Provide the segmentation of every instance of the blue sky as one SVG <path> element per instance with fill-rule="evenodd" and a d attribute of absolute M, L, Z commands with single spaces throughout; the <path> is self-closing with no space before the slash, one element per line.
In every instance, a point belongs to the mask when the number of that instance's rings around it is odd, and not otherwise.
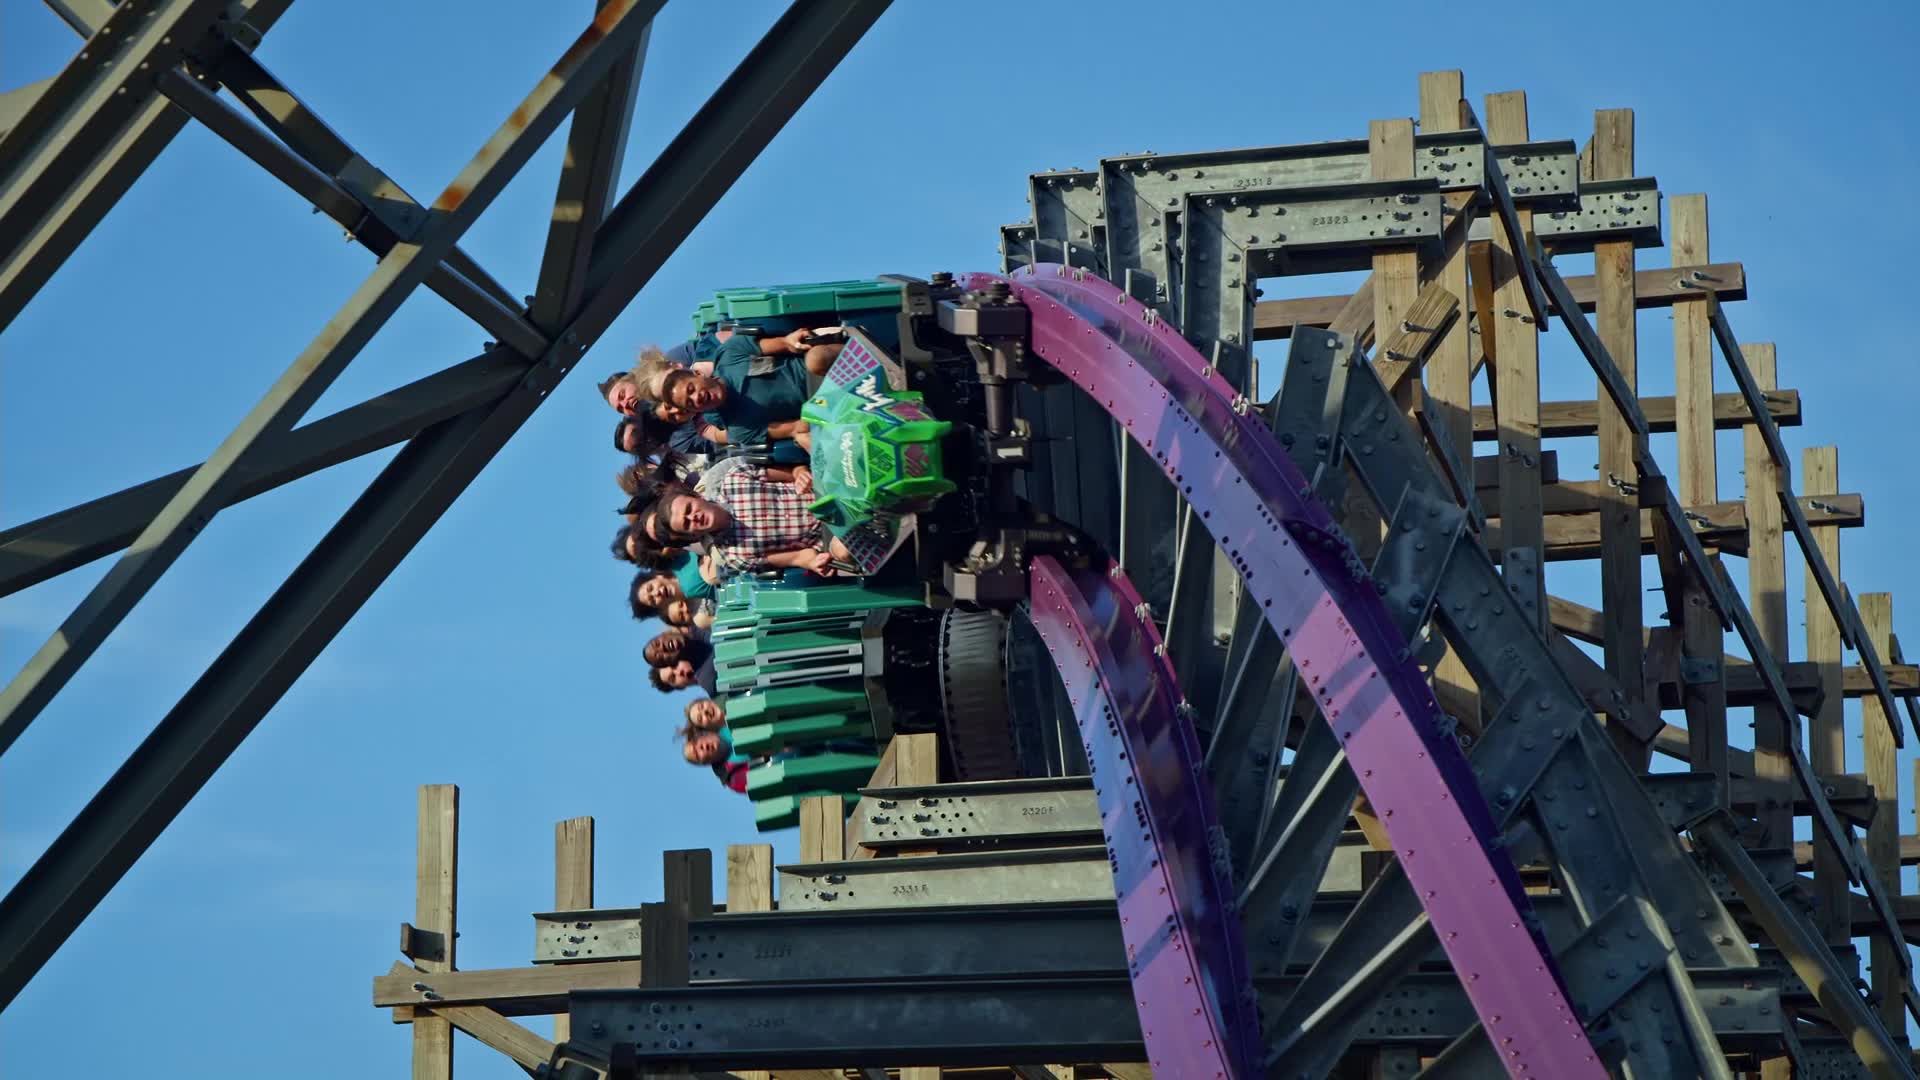
<path fill-rule="evenodd" d="M 1910 302 L 1900 279 L 1920 229 L 1899 198 L 1920 164 L 1912 4 L 1789 5 L 1613 5 L 1603 15 L 1538 6 L 1521 19 L 1474 19 L 1432 4 L 932 4 L 901 0 L 633 303 L 573 378 L 483 475 L 0 1021 L 0 1056 L 21 1073 L 71 1062 L 78 1046 L 91 1072 L 187 1075 L 215 1039 L 239 1038 L 289 1078 L 405 1070 L 407 1033 L 367 1006 L 369 979 L 394 961 L 395 924 L 412 916 L 416 784 L 461 784 L 460 957 L 463 968 L 524 964 L 532 950 L 528 913 L 550 906 L 552 822 L 583 813 L 599 818 L 599 901 L 627 905 L 658 895 L 660 850 L 755 840 L 745 804 L 678 762 L 669 734 L 680 703 L 647 689 L 620 568 L 606 558 L 617 462 L 591 378 L 628 364 L 637 345 L 681 335 L 691 306 L 718 286 L 995 267 L 997 225 L 1024 218 L 1024 175 L 1116 154 L 1361 137 L 1369 120 L 1415 113 L 1417 71 L 1463 67 L 1468 95 L 1527 89 L 1534 137 L 1585 140 L 1594 107 L 1636 109 L 1639 170 L 1671 194 L 1710 191 L 1714 257 L 1745 261 L 1753 299 L 1730 310 L 1742 340 L 1779 342 L 1781 385 L 1801 389 L 1808 423 L 1786 433 L 1790 448 L 1840 443 L 1842 490 L 1866 495 L 1872 530 L 1848 533 L 1842 571 L 1856 592 L 1893 590 L 1897 624 L 1920 652 L 1920 593 L 1902 537 L 1920 526 L 1912 491 Z M 190 125 L 0 340 L 0 522 L 11 525 L 201 460 L 342 303 L 373 260 L 225 143 Z M 16 879 L 386 461 L 381 453 L 227 511 L 0 763 L 0 885 Z M 293 6 L 258 55 L 361 153 L 423 199 L 438 193 L 568 44 L 590 7 L 339 0 Z M 679 3 L 658 19 L 623 178 L 635 178 L 775 16 L 773 2 Z M 488 335 L 423 290 L 357 360 L 311 415 L 329 412 L 473 354 Z M 550 144 L 468 235 L 463 246 L 517 294 L 532 291 L 559 154 Z M 0 89 L 54 75 L 79 41 L 37 3 L 0 0 Z M 10 676 L 109 565 L 104 561 L 0 602 L 0 666 Z M 1558 332 L 1542 343 L 1546 398 L 1591 397 L 1592 375 Z M 1640 316 L 1642 391 L 1671 393 L 1670 323 L 1656 310 Z M 469 1044 L 459 1052 L 464 1078 L 521 1076 L 506 1060 Z M 1548 588 L 1591 603 L 1598 579 L 1556 563 Z M 1739 498 L 1737 432 L 1722 441 L 1722 498 Z M 1592 476 L 1592 441 L 1561 446 L 1564 477 Z M 1268 296 L 1339 291 L 1323 279 L 1269 283 Z M 1801 571 L 1791 555 L 1787 571 L 1798 643 Z"/>

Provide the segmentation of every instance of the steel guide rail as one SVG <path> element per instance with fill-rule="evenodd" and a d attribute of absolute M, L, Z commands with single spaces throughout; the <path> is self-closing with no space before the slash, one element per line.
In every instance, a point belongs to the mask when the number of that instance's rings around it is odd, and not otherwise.
<path fill-rule="evenodd" d="M 1576 1020 L 1544 943 L 1523 916 L 1527 903 L 1456 743 L 1435 724 L 1440 712 L 1350 549 L 1338 539 L 1331 519 L 1247 403 L 1184 339 L 1116 287 L 1056 266 L 1016 275 L 1012 287 L 1033 313 L 1034 349 L 1125 424 L 1200 513 L 1283 640 L 1290 642 L 1299 670 L 1369 787 L 1378 810 L 1409 810 L 1389 817 L 1400 847 L 1458 969 L 1471 973 L 1494 966 L 1511 973 L 1518 954 L 1541 958 L 1510 978 L 1467 981 L 1477 1009 L 1512 1056 L 1510 1061 L 1562 1075 L 1597 1075 L 1601 1068 Z M 994 278 L 976 274 L 969 285 L 980 288 Z"/>
<path fill-rule="evenodd" d="M 1840 632 L 1843 645 L 1859 653 L 1885 713 L 1885 720 L 1896 747 L 1905 747 L 1904 734 L 1897 720 L 1895 704 L 1878 652 L 1862 628 L 1859 613 L 1845 587 L 1837 580 L 1813 536 L 1804 509 L 1791 484 L 1792 471 L 1782 437 L 1770 414 L 1755 414 L 1754 422 L 1778 470 L 1777 495 L 1796 541 Z M 1765 395 L 1754 378 L 1718 298 L 1709 291 L 1706 300 L 1712 334 L 1750 410 L 1755 401 L 1765 404 Z M 1920 735 L 1920 718 L 1910 713 L 1916 733 Z"/>
<path fill-rule="evenodd" d="M 1811 804 L 1816 826 L 1840 857 L 1851 881 L 1860 884 L 1883 924 L 1882 932 L 1893 942 L 1903 941 L 1893 904 L 1876 875 L 1869 870 L 1856 839 L 1834 811 L 1804 751 L 1800 717 L 1779 667 L 1760 635 L 1749 610 L 1717 561 L 1709 560 L 1651 452 L 1648 424 L 1605 348 L 1571 298 L 1569 290 L 1549 261 L 1537 260 L 1536 268 L 1551 293 L 1563 321 L 1634 432 L 1636 465 L 1639 473 L 1643 505 L 1650 502 L 1665 522 L 1670 535 L 1678 540 L 1724 623 L 1731 623 L 1752 657 L 1752 664 L 1788 726 L 1787 748 L 1791 769 Z M 1912 964 L 1903 949 L 1896 948 L 1910 1009 L 1920 1014 L 1912 987 Z M 1741 381 L 1749 406 L 1766 404 L 1740 358 L 1732 365 L 1746 376 Z M 1769 417 L 1762 417 L 1763 431 L 1773 431 L 1768 452 L 1778 460 L 1787 456 Z M 1782 499 L 1799 509 L 1782 465 Z M 1721 342 L 1722 351 L 1740 357 L 1738 346 L 1729 336 Z M 1819 558 L 1817 546 L 1808 542 L 1810 567 Z M 1890 711 L 1887 722 L 1900 743 L 1898 724 Z M 1852 610 L 1849 601 L 1836 611 Z"/>

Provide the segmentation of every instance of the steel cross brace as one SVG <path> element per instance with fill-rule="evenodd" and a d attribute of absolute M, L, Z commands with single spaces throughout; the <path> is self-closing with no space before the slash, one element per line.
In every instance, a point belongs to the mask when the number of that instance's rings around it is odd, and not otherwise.
<path fill-rule="evenodd" d="M 796 0 L 595 231 L 583 300 L 551 347 L 501 395 L 423 430 L 403 449 L 60 836 L 0 903 L 0 1007 L 11 1000 L 214 772 L 561 379 L 887 6 L 887 0 Z"/>
<path fill-rule="evenodd" d="M 1777 426 L 1769 412 L 1754 413 L 1754 422 L 1778 470 L 1777 496 L 1806 563 L 1839 629 L 1843 645 L 1861 655 L 1896 747 L 1904 746 L 1904 733 L 1897 720 L 1895 703 L 1877 650 L 1864 632 L 1856 606 L 1832 571 L 1813 536 L 1800 499 L 1795 496 L 1791 482 L 1792 468 Z M 1766 406 L 1766 397 L 1755 380 L 1719 300 L 1709 291 L 1705 301 L 1714 338 L 1750 410 L 1755 403 Z"/>
<path fill-rule="evenodd" d="M 415 241 L 396 245 L 253 409 L 175 495 L 0 696 L 0 726 L 16 734 L 35 717 L 192 542 L 224 504 L 237 468 L 259 448 L 285 434 L 441 260 L 551 133 L 619 59 L 635 47 L 662 0 L 611 0 L 563 57 L 434 202 L 430 216 Z"/>
<path fill-rule="evenodd" d="M 1550 832 L 1587 917 L 1597 917 L 1626 886 L 1648 897 L 1683 930 L 1684 960 L 1751 965 L 1745 944 L 1717 946 L 1705 931 L 1710 927 L 1730 941 L 1737 928 L 1676 842 L 1550 656 L 1537 628 L 1507 593 L 1486 552 L 1459 532 L 1460 511 L 1375 373 L 1332 333 L 1304 330 L 1295 335 L 1294 358 L 1278 404 L 1284 440 L 1291 436 L 1297 458 L 1320 461 L 1330 474 L 1348 462 L 1381 505 L 1395 509 L 1377 569 L 1388 574 L 1376 583 L 1393 602 L 1393 615 L 1419 623 L 1430 610 L 1439 617 L 1498 714 L 1474 748 L 1473 766 L 1497 821 L 1505 827 L 1541 784 L 1558 792 Z M 1395 870 L 1368 893 L 1369 923 L 1386 928 L 1410 927 L 1418 906 Z M 1313 981 L 1305 1001 L 1325 1000 L 1368 954 L 1364 951 L 1330 962 L 1324 983 Z M 1692 1033 L 1702 1060 L 1717 1059 L 1710 1032 L 1695 1027 Z M 1290 1008 L 1280 1024 L 1306 1024 L 1310 1017 Z M 1708 923 L 1690 918 L 1702 905 L 1717 917 Z M 1684 973 L 1673 985 L 1677 1002 L 1687 997 Z M 1418 953 L 1401 953 L 1402 964 Z"/>
<path fill-rule="evenodd" d="M 357 156 L 254 60 L 250 51 L 287 5 L 285 0 L 254 0 L 242 17 L 222 21 L 186 55 L 196 65 L 194 77 L 175 65 L 135 77 L 129 85 L 142 86 L 150 78 L 159 95 L 146 94 L 141 112 L 48 213 L 39 232 L 20 234 L 24 246 L 0 261 L 0 326 L 9 323 L 191 115 L 347 228 L 348 235 L 381 256 L 400 238 L 388 224 L 396 212 L 377 208 L 396 206 L 415 229 L 426 213 L 407 194 Z M 427 286 L 528 358 L 545 351 L 545 341 L 517 313 L 518 303 L 457 247 L 426 281 Z M 116 11 L 137 6 L 61 6 L 61 16 L 82 37 L 92 38 Z M 222 81 L 298 154 L 271 139 L 217 97 L 215 90 Z M 267 101 L 305 124 L 284 124 Z"/>
<path fill-rule="evenodd" d="M 1582 1031 L 1569 1039 L 1566 1024 L 1573 1014 L 1544 942 L 1528 926 L 1525 897 L 1457 745 L 1439 730 L 1439 710 L 1350 549 L 1332 541 L 1333 522 L 1254 411 L 1184 339 L 1117 287 L 1058 267 L 1038 267 L 1013 279 L 1014 291 L 1031 310 L 1034 349 L 1123 423 L 1194 506 L 1293 655 L 1302 679 L 1333 726 L 1376 809 L 1388 814 L 1385 821 L 1456 969 L 1469 974 L 1496 966 L 1506 977 L 1466 980 L 1476 1011 L 1505 1039 L 1511 1068 L 1527 1067 L 1561 1076 L 1599 1075 L 1600 1066 Z M 1514 956 L 1539 957 L 1538 963 L 1514 964 Z"/>

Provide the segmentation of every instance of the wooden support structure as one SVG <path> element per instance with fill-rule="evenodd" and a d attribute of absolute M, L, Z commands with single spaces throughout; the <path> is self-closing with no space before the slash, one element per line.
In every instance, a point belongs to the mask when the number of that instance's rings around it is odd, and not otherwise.
<path fill-rule="evenodd" d="M 1608 487 L 1603 494 L 1599 521 L 1602 606 L 1610 615 L 1604 646 L 1606 671 L 1630 698 L 1622 706 L 1633 708 L 1643 682 L 1643 646 L 1638 630 L 1644 621 L 1642 599 L 1642 544 L 1636 488 L 1638 473 L 1634 457 L 1635 439 L 1626 419 L 1599 386 L 1599 468 Z M 1598 333 L 1627 386 L 1637 391 L 1637 306 L 1634 299 L 1635 249 L 1631 238 L 1598 242 L 1593 250 L 1598 291 L 1595 318 Z M 1596 111 L 1593 144 L 1593 171 L 1595 180 L 1630 179 L 1634 174 L 1634 135 L 1632 110 L 1610 109 Z M 1644 771 L 1650 752 L 1645 744 L 1632 736 L 1619 717 L 1610 717 L 1609 730 L 1619 750 Z"/>
<path fill-rule="evenodd" d="M 1867 696 L 1862 703 L 1862 737 L 1865 775 L 1877 802 L 1874 819 L 1867 829 L 1865 845 L 1869 868 L 1891 895 L 1900 896 L 1904 839 L 1900 834 L 1899 775 L 1896 751 L 1888 722 L 1899 718 L 1887 717 L 1877 696 Z M 1907 946 L 1876 934 L 1871 937 L 1869 960 L 1871 981 L 1882 1023 L 1892 1032 L 1905 1034 L 1907 1027 L 1903 985 L 1894 951 Z M 1865 593 L 1858 597 L 1862 628 L 1872 647 L 1885 657 L 1892 654 L 1893 609 L 1891 593 Z M 1920 779 L 1920 762 L 1916 762 L 1916 777 Z M 1812 487 L 1812 475 L 1807 476 L 1807 485 Z"/>
<path fill-rule="evenodd" d="M 1744 436 L 1745 485 L 1748 527 L 1748 604 L 1764 644 L 1778 661 L 1785 662 L 1789 657 L 1785 578 L 1783 522 L 1776 493 L 1781 478 L 1756 425 L 1747 426 Z M 1792 781 L 1787 749 L 1792 720 L 1772 705 L 1762 704 L 1754 707 L 1754 740 L 1757 777 L 1778 782 L 1783 793 L 1780 799 L 1768 801 L 1759 814 L 1763 846 L 1782 846 L 1792 842 L 1790 809 L 1786 801 L 1786 790 Z M 1746 360 L 1761 388 L 1770 389 L 1775 385 L 1775 349 L 1767 343 L 1747 346 Z"/>
<path fill-rule="evenodd" d="M 1715 294 L 1726 300 L 1746 299 L 1745 267 L 1740 263 L 1730 263 L 1677 265 L 1671 270 L 1644 270 L 1637 273 L 1635 285 L 1636 303 L 1643 309 L 1673 306 L 1700 296 L 1702 282 L 1712 282 Z M 1255 311 L 1255 334 L 1257 341 L 1289 338 L 1297 327 L 1328 328 L 1351 299 L 1350 295 L 1333 295 L 1258 302 Z M 1567 282 L 1582 311 L 1594 312 L 1598 301 L 1597 279 L 1592 274 L 1569 277 Z M 1492 317 L 1492 305 L 1474 301 L 1469 313 L 1477 323 L 1482 316 Z"/>
<path fill-rule="evenodd" d="M 1467 243 L 1442 247 L 1439 257 L 1421 268 L 1421 280 L 1439 288 L 1453 311 L 1424 366 L 1423 426 L 1448 445 L 1434 448 L 1442 462 L 1473 462 L 1472 403 L 1472 323 L 1465 310 L 1470 293 Z M 1460 70 L 1422 72 L 1418 85 L 1420 129 L 1429 134 L 1460 130 L 1463 125 L 1464 77 Z M 1476 734 L 1482 729 L 1479 694 L 1463 660 L 1450 649 L 1433 668 L 1436 692 L 1443 696 L 1455 718 Z M 1448 194 L 1443 208 L 1454 218 L 1471 217 L 1477 196 L 1474 191 Z M 1443 476 L 1453 470 L 1442 467 Z"/>
<path fill-rule="evenodd" d="M 594 818 L 578 817 L 558 822 L 555 827 L 555 910 L 581 910 L 591 908 L 594 903 Z M 554 1020 L 554 1039 L 556 1043 L 566 1041 L 570 1034 L 569 1019 L 563 1014 Z"/>
<path fill-rule="evenodd" d="M 419 971 L 430 974 L 454 971 L 456 955 L 456 912 L 459 791 L 455 785 L 427 785 L 420 788 L 418 800 L 416 904 L 413 929 L 438 936 L 438 946 L 432 954 L 414 957 Z M 453 1038 L 450 1020 L 434 1016 L 417 1016 L 412 1024 L 412 1080 L 451 1080 L 453 1067 Z"/>
<path fill-rule="evenodd" d="M 1535 618 L 1544 620 L 1544 541 L 1540 475 L 1541 435 L 1538 327 L 1534 325 L 1521 275 L 1521 262 L 1530 257 L 1532 212 L 1523 208 L 1517 213 L 1521 235 L 1509 236 L 1505 222 L 1497 214 L 1492 222 L 1493 242 L 1481 273 L 1491 281 L 1493 342 L 1491 370 L 1501 478 L 1501 500 L 1510 522 L 1498 545 L 1509 590 Z M 1488 95 L 1486 102 L 1486 131 L 1495 144 L 1523 143 L 1530 137 L 1525 93 L 1513 91 Z"/>
<path fill-rule="evenodd" d="M 1823 699 L 1809 727 L 1809 756 L 1815 772 L 1823 776 L 1845 772 L 1844 697 L 1842 693 L 1842 645 L 1839 625 L 1814 584 L 1810 570 L 1804 596 L 1804 622 L 1807 660 L 1816 665 Z M 1820 928 L 1832 945 L 1844 945 L 1848 939 L 1845 917 L 1848 880 L 1844 857 L 1823 839 L 1816 841 L 1815 878 L 1816 902 Z M 1801 486 L 1811 498 L 1838 492 L 1838 453 L 1836 447 L 1809 447 L 1802 456 Z M 1813 530 L 1826 561 L 1836 574 L 1840 572 L 1840 531 L 1827 525 Z"/>

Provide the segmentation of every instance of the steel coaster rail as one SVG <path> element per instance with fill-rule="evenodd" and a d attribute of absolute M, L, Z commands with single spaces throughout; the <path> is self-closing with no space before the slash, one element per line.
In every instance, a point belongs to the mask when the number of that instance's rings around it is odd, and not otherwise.
<path fill-rule="evenodd" d="M 1134 996 L 1150 1063 L 1157 1075 L 1238 1077 L 1258 1074 L 1260 1043 L 1253 987 L 1234 907 L 1231 877 L 1204 777 L 1204 764 L 1187 706 L 1146 604 L 1117 563 L 1075 574 L 1048 556 L 1031 567 L 1031 618 L 1063 679 L 1083 739 L 1109 850 Z"/>

